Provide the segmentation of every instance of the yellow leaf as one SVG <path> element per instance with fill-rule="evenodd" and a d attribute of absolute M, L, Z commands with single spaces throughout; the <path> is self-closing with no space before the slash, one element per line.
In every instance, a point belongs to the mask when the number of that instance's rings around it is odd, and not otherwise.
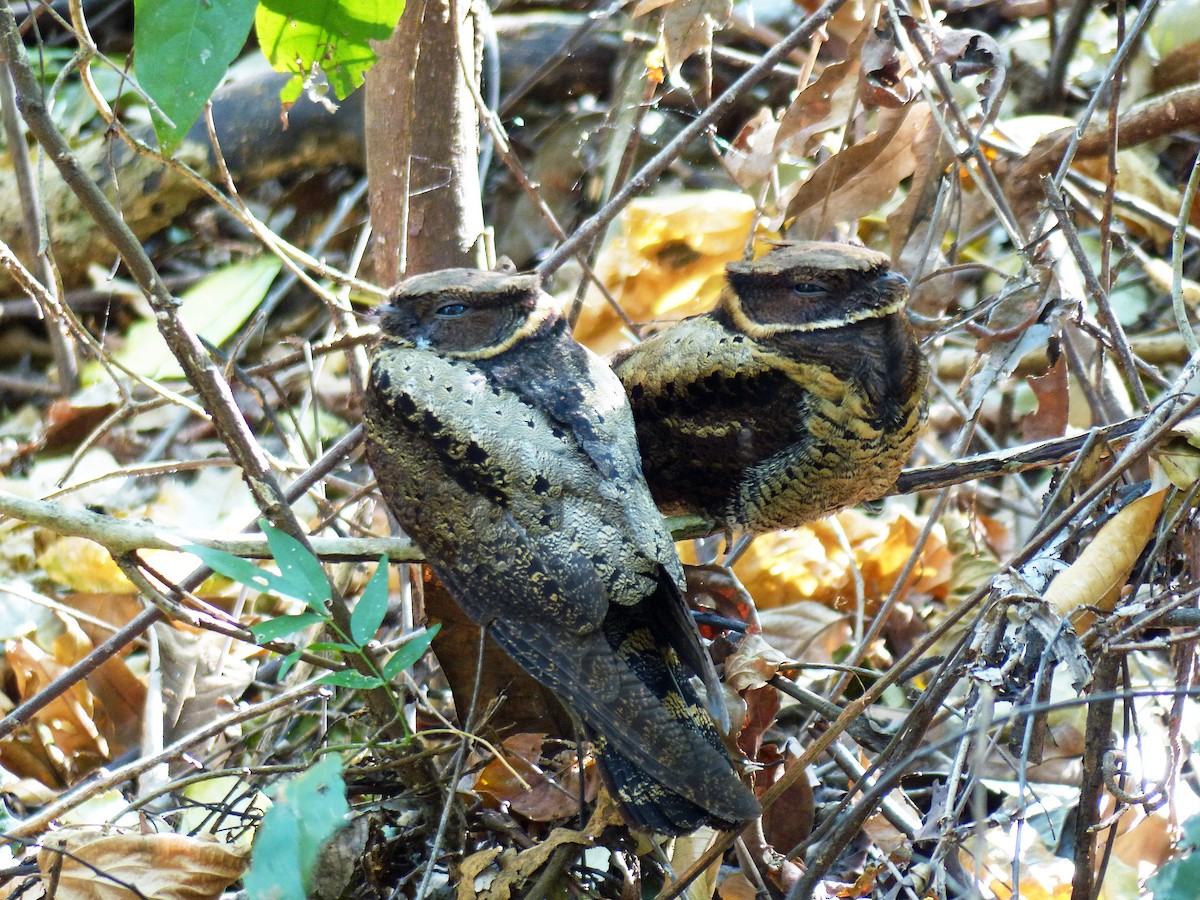
<path fill-rule="evenodd" d="M 1166 489 L 1161 489 L 1131 502 L 1103 526 L 1073 564 L 1054 578 L 1043 597 L 1060 616 L 1070 616 L 1085 607 L 1096 607 L 1105 611 L 1111 610 L 1135 563 L 1151 537 L 1165 498 Z M 1084 611 L 1073 622 L 1080 633 L 1089 627 L 1095 616 L 1091 612 Z"/>
<path fill-rule="evenodd" d="M 754 200 L 740 192 L 715 190 L 683 193 L 667 197 L 649 198 L 633 202 L 621 217 L 621 232 L 604 248 L 596 265 L 597 276 L 631 318 L 639 323 L 675 320 L 706 311 L 715 305 L 726 263 L 743 258 L 747 234 L 754 217 Z M 632 342 L 625 325 L 598 291 L 590 293 L 574 335 L 602 356 Z"/>

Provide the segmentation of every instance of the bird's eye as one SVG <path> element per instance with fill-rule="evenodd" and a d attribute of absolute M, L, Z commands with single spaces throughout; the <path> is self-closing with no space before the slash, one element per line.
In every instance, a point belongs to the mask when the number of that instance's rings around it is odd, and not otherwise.
<path fill-rule="evenodd" d="M 809 295 L 825 293 L 826 289 L 823 284 L 812 282 L 800 282 L 793 285 L 792 290 L 796 293 L 802 295 Z"/>
<path fill-rule="evenodd" d="M 438 308 L 435 313 L 436 316 L 446 318 L 458 317 L 464 314 L 468 311 L 468 306 L 460 303 L 453 303 L 444 305 Z"/>

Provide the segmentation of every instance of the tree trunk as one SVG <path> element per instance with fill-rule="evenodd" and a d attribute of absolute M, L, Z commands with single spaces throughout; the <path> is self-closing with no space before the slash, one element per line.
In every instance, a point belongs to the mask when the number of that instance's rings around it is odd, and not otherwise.
<path fill-rule="evenodd" d="M 377 48 L 381 59 L 368 75 L 365 126 L 375 282 L 387 286 L 404 276 L 452 266 L 484 266 L 481 238 L 483 227 L 478 171 L 479 117 L 464 71 L 475 77 L 474 18 L 464 0 L 410 0 L 391 39 Z"/>

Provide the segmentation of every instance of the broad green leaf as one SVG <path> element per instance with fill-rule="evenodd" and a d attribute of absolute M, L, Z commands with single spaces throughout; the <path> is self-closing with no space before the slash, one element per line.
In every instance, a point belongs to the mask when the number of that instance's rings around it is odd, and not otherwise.
<path fill-rule="evenodd" d="M 163 116 L 154 115 L 154 124 L 160 144 L 165 152 L 172 152 L 198 117 L 205 104 L 246 42 L 257 5 L 256 0 L 135 0 L 134 48 L 138 82 L 156 103 Z"/>
<path fill-rule="evenodd" d="M 404 0 L 262 0 L 255 21 L 260 46 L 275 71 L 294 74 L 281 93 L 281 100 L 288 107 L 301 95 L 305 80 L 319 66 L 340 101 L 363 83 L 364 74 L 377 60 L 368 40 L 385 40 L 391 35 L 404 8 Z"/>
<path fill-rule="evenodd" d="M 1173 858 L 1164 863 L 1154 875 L 1145 883 L 1153 893 L 1154 900 L 1192 900 L 1196 895 L 1196 888 L 1200 878 L 1200 816 L 1193 816 L 1183 822 L 1182 827 L 1185 837 Z"/>
<path fill-rule="evenodd" d="M 382 623 L 388 608 L 388 563 L 385 555 L 380 560 L 375 572 L 364 589 L 360 598 L 351 615 L 351 638 L 360 646 L 365 644 L 374 637 Z"/>
<path fill-rule="evenodd" d="M 326 574 L 319 560 L 296 539 L 272 526 L 264 519 L 260 519 L 260 526 L 267 538 L 272 554 L 283 577 L 299 592 L 292 595 L 304 599 L 314 612 L 323 613 L 331 596 L 331 588 Z"/>
<path fill-rule="evenodd" d="M 329 754 L 305 773 L 268 792 L 275 803 L 264 815 L 254 843 L 251 865 L 244 878 L 245 891 L 252 900 L 304 900 L 322 849 L 332 836 L 346 824 L 349 812 L 340 759 Z"/>
<path fill-rule="evenodd" d="M 262 301 L 281 266 L 278 257 L 266 256 L 231 264 L 204 278 L 183 294 L 179 315 L 200 337 L 217 347 L 228 340 L 240 328 Z M 182 371 L 163 340 L 153 319 L 147 319 L 134 323 L 128 330 L 124 346 L 115 354 L 116 359 L 133 372 L 154 379 L 182 377 Z"/>
<path fill-rule="evenodd" d="M 311 612 L 302 614 L 278 616 L 250 626 L 249 629 L 257 642 L 262 643 L 279 639 L 286 637 L 325 620 L 322 616 Z"/>
<path fill-rule="evenodd" d="M 343 670 L 338 672 L 334 672 L 317 679 L 317 684 L 321 684 L 360 690 L 368 690 L 380 687 L 384 684 L 383 680 L 377 677 L 364 675 L 354 670 Z"/>
<path fill-rule="evenodd" d="M 279 575 L 262 569 L 249 561 L 220 550 L 199 545 L 184 545 L 180 549 L 197 557 L 215 572 L 238 583 L 262 592 L 272 592 L 297 599 L 304 599 L 292 592 L 291 584 Z"/>
<path fill-rule="evenodd" d="M 415 664 L 426 651 L 440 628 L 440 623 L 430 628 L 423 634 L 414 638 L 400 648 L 385 664 L 382 669 L 383 674 L 389 681 L 397 676 L 401 672 Z"/>

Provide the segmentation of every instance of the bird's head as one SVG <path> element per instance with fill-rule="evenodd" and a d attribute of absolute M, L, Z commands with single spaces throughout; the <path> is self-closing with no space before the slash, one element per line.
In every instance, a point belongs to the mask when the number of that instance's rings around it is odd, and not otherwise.
<path fill-rule="evenodd" d="M 524 336 L 536 330 L 555 313 L 551 300 L 541 289 L 538 276 L 469 269 L 446 269 L 412 277 L 399 284 L 380 313 L 380 328 L 383 340 L 433 351 L 443 355 L 469 359 L 489 358 L 503 352 Z"/>
<path fill-rule="evenodd" d="M 902 312 L 908 295 L 908 280 L 891 268 L 889 259 L 881 253 L 855 246 L 822 242 L 800 242 L 780 245 L 762 257 L 749 263 L 730 263 L 726 270 L 727 284 L 720 301 L 741 330 L 758 338 L 780 333 L 808 332 L 838 328 Z"/>

